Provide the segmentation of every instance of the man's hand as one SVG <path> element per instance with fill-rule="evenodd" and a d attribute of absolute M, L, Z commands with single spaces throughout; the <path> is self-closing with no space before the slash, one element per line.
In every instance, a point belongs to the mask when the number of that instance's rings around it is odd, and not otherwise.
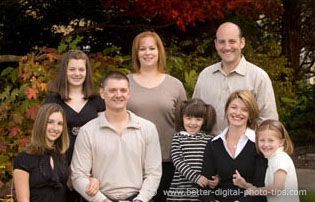
<path fill-rule="evenodd" d="M 109 199 L 106 199 L 102 202 L 114 202 Z"/>

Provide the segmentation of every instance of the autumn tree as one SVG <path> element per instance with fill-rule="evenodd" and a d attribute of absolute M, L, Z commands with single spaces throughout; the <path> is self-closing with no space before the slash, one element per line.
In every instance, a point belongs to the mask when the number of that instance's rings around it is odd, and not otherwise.
<path fill-rule="evenodd" d="M 294 83 L 299 80 L 315 76 L 315 71 L 314 67 L 315 59 L 315 33 L 314 29 L 315 25 L 315 2 L 311 0 L 283 0 L 283 6 L 284 12 L 282 16 L 281 23 L 281 40 L 283 51 L 284 56 L 288 59 L 290 67 L 294 70 Z"/>
<path fill-rule="evenodd" d="M 260 14 L 270 15 L 280 5 L 278 0 L 197 0 L 139 0 L 135 1 L 131 0 L 101 0 L 93 1 L 87 0 L 73 1 L 63 0 L 49 1 L 27 0 L 3 0 L 0 4 L 1 14 L 0 23 L 2 35 L 2 39 L 0 43 L 0 54 L 12 54 L 23 55 L 30 51 L 35 46 L 43 46 L 56 47 L 61 40 L 64 41 L 69 36 L 83 35 L 85 39 L 82 43 L 90 46 L 92 52 L 97 52 L 113 44 L 123 48 L 122 51 L 130 50 L 131 41 L 134 36 L 141 31 L 149 29 L 166 33 L 176 27 L 184 32 L 188 26 L 197 26 L 195 24 L 218 19 L 222 19 L 226 16 L 230 14 L 244 16 L 249 19 L 258 19 Z"/>

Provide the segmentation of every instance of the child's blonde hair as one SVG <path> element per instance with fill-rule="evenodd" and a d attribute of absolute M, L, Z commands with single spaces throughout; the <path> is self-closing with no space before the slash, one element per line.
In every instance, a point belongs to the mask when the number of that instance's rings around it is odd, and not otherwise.
<path fill-rule="evenodd" d="M 258 138 L 260 133 L 264 131 L 269 130 L 274 131 L 276 135 L 276 137 L 283 141 L 284 152 L 288 153 L 290 155 L 293 153 L 294 147 L 290 137 L 287 131 L 284 126 L 280 121 L 268 119 L 268 120 L 263 121 L 256 131 L 256 148 L 258 153 L 261 153 L 258 148 L 257 143 L 258 145 Z"/>

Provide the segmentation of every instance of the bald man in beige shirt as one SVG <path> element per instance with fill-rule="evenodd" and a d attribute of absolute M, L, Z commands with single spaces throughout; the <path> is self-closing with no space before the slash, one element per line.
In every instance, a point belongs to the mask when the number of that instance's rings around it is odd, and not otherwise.
<path fill-rule="evenodd" d="M 227 99 L 232 92 L 242 89 L 251 91 L 255 97 L 257 101 L 260 113 L 259 114 L 258 124 L 267 119 L 274 119 L 278 120 L 278 116 L 275 99 L 274 92 L 271 81 L 267 73 L 262 69 L 253 64 L 248 62 L 242 54 L 241 51 L 245 46 L 245 39 L 242 35 L 240 27 L 232 22 L 227 22 L 220 25 L 216 32 L 215 47 L 222 61 L 220 62 L 205 68 L 200 74 L 197 81 L 193 95 L 194 98 L 200 98 L 208 104 L 213 105 L 216 110 L 217 116 L 217 125 L 215 131 L 216 135 L 223 131 L 227 124 L 224 112 Z"/>

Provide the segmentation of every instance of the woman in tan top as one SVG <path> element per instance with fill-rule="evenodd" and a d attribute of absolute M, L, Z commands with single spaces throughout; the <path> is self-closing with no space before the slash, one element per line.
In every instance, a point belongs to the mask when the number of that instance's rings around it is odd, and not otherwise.
<path fill-rule="evenodd" d="M 128 109 L 138 115 L 153 122 L 156 126 L 159 134 L 163 160 L 162 167 L 163 172 L 160 185 L 157 194 L 153 200 L 161 202 L 167 200 L 162 191 L 168 189 L 174 173 L 174 167 L 170 159 L 170 149 L 172 137 L 175 131 L 174 126 L 175 110 L 177 102 L 178 103 L 182 100 L 186 100 L 186 94 L 182 82 L 166 73 L 166 56 L 163 44 L 159 36 L 154 32 L 147 31 L 139 34 L 134 39 L 132 47 L 132 55 L 133 73 L 129 75 L 131 96 L 128 102 Z"/>

